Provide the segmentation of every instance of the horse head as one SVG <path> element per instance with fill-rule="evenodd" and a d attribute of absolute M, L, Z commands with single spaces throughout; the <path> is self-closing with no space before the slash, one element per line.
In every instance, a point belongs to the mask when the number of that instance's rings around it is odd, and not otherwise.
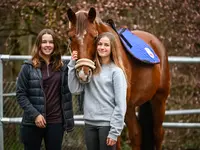
<path fill-rule="evenodd" d="M 67 12 L 68 17 L 69 21 L 69 25 L 68 36 L 70 40 L 71 44 L 71 51 L 77 51 L 78 53 L 78 59 L 76 62 L 75 68 L 76 70 L 76 74 L 78 78 L 82 83 L 86 83 L 90 82 L 91 77 L 94 69 L 95 69 L 95 61 L 94 63 L 96 49 L 95 42 L 95 40 L 98 35 L 98 31 L 95 24 L 96 12 L 94 8 L 90 8 L 89 12 L 83 11 L 78 11 L 76 14 L 70 7 Z"/>

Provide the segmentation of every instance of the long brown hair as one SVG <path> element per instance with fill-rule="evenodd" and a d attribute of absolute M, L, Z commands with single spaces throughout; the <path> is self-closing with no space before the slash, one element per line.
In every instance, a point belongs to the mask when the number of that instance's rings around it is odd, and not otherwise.
<path fill-rule="evenodd" d="M 122 69 L 126 77 L 125 69 L 121 59 L 121 55 L 119 49 L 118 50 L 118 45 L 116 41 L 116 37 L 111 33 L 109 32 L 105 32 L 101 34 L 97 37 L 96 42 L 96 48 L 97 48 L 98 42 L 99 42 L 101 38 L 106 37 L 110 40 L 111 53 L 110 55 L 111 59 L 115 64 L 116 65 Z M 101 70 L 101 64 L 102 66 L 100 56 L 98 54 L 97 50 L 96 51 L 95 60 L 96 68 L 94 72 L 94 74 L 98 74 Z"/>
<path fill-rule="evenodd" d="M 51 55 L 50 61 L 53 65 L 53 70 L 56 71 L 54 70 L 59 70 L 60 68 L 63 64 L 61 58 L 61 53 L 59 48 L 59 44 L 58 40 L 59 41 L 52 29 L 44 29 L 42 30 L 41 30 L 37 37 L 34 45 L 32 51 L 32 61 L 33 65 L 35 68 L 39 68 L 41 65 L 41 55 L 40 57 L 39 53 L 41 49 L 42 37 L 44 34 L 48 34 L 52 35 L 54 46 L 54 50 L 52 54 Z"/>

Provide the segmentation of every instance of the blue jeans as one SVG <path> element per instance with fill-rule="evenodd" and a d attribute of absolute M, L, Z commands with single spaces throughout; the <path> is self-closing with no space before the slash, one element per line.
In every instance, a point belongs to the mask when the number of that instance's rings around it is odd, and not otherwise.
<path fill-rule="evenodd" d="M 42 139 L 44 139 L 46 150 L 61 150 L 64 131 L 63 126 L 60 122 L 59 124 L 47 124 L 46 128 L 39 128 L 35 126 L 21 125 L 20 130 L 21 140 L 24 145 L 24 150 L 40 150 L 41 148 Z"/>
<path fill-rule="evenodd" d="M 116 144 L 112 146 L 107 146 L 106 142 L 108 134 L 109 134 L 110 126 L 95 126 L 87 124 L 85 126 L 85 138 L 87 149 L 88 150 L 116 150 Z"/>

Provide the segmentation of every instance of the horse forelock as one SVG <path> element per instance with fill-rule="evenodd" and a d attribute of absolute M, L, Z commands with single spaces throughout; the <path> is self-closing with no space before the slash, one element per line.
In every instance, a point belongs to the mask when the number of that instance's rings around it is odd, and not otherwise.
<path fill-rule="evenodd" d="M 88 21 L 88 12 L 84 11 L 85 10 L 81 10 L 77 12 L 76 13 L 76 18 L 77 16 L 76 25 L 76 34 L 81 36 L 84 35 L 88 24 L 87 25 Z M 97 16 L 96 15 L 95 22 L 95 23 L 100 24 L 98 23 L 102 23 L 102 20 Z"/>
<path fill-rule="evenodd" d="M 77 17 L 76 24 L 76 34 L 79 36 L 84 36 L 86 30 L 87 24 L 87 12 L 83 11 L 80 11 L 76 13 L 76 19 Z"/>

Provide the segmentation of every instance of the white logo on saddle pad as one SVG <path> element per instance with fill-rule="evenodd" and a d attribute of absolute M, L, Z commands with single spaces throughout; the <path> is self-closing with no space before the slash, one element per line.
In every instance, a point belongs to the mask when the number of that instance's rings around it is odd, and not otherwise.
<path fill-rule="evenodd" d="M 146 47 L 144 48 L 148 54 L 151 58 L 154 58 L 154 55 L 149 48 Z"/>

